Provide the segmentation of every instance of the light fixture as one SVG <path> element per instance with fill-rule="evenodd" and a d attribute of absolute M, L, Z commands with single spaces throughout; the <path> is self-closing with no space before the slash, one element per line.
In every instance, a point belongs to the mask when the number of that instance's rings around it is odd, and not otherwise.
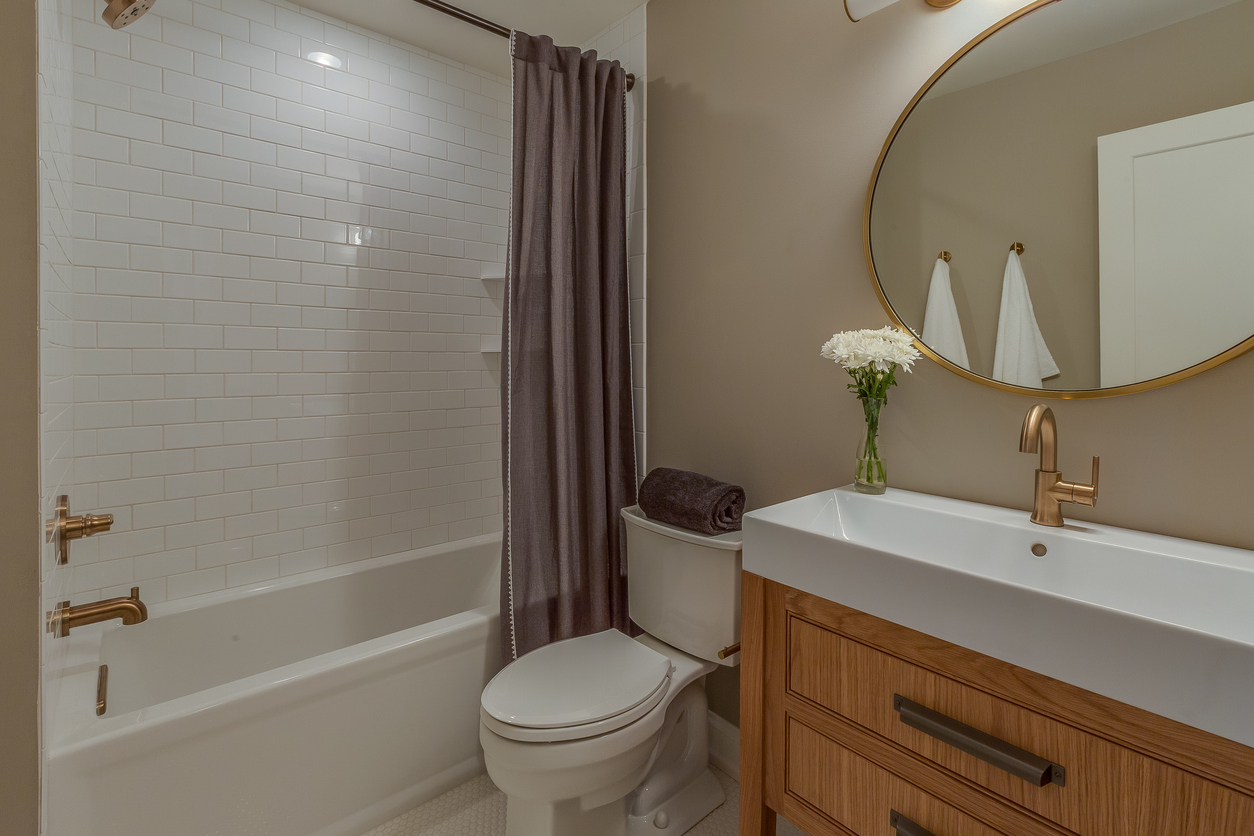
<path fill-rule="evenodd" d="M 306 59 L 313 62 L 332 69 L 339 69 L 342 65 L 341 59 L 334 55 L 324 52 L 311 52 L 306 55 Z"/>
<path fill-rule="evenodd" d="M 851 21 L 856 22 L 871 14 L 895 3 L 898 0 L 844 0 L 846 12 Z M 925 0 L 931 7 L 943 9 L 956 5 L 961 0 Z"/>

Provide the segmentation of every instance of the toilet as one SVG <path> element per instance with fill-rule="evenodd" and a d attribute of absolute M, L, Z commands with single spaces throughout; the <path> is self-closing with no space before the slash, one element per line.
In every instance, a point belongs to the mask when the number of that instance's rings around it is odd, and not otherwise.
<path fill-rule="evenodd" d="M 480 735 L 489 776 L 507 798 L 507 836 L 629 836 L 682 834 L 724 801 L 724 795 L 708 764 L 706 676 L 719 666 L 739 664 L 741 532 L 709 537 L 648 519 L 636 506 L 621 511 L 626 525 L 630 616 L 646 633 L 633 639 L 615 629 L 554 643 L 521 657 L 498 673 L 482 692 Z"/>

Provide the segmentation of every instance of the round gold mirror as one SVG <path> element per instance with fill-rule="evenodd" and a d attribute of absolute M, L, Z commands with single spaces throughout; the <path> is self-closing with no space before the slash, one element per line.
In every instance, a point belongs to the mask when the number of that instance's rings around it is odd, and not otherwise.
<path fill-rule="evenodd" d="M 878 294 L 894 322 L 915 334 L 924 353 L 957 374 L 1007 391 L 1064 398 L 1087 398 L 1142 391 L 1196 375 L 1254 347 L 1254 147 L 1254 0 L 1038 0 L 992 27 L 953 56 L 911 101 L 885 142 L 868 190 L 864 236 L 869 269 Z"/>

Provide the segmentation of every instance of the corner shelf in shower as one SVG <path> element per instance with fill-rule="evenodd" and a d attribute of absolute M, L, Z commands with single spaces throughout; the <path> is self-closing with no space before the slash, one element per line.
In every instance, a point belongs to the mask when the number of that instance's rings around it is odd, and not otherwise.
<path fill-rule="evenodd" d="M 487 264 L 482 269 L 481 281 L 504 282 L 506 278 L 506 264 Z M 493 335 L 482 335 L 480 353 L 487 354 L 501 354 L 501 335 L 495 334 Z"/>

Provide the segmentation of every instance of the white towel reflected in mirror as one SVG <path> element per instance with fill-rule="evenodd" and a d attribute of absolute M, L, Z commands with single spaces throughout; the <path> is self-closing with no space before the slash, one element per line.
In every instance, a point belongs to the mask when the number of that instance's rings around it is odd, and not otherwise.
<path fill-rule="evenodd" d="M 969 370 L 969 360 L 958 314 L 952 291 L 950 276 L 950 267 L 943 257 L 938 257 L 933 269 L 924 318 L 922 340 L 930 349 L 951 362 Z"/>
<path fill-rule="evenodd" d="M 993 372 L 993 379 L 1010 384 L 1031 388 L 1042 388 L 1042 380 L 1058 375 L 1060 372 L 1045 342 L 1036 319 L 1019 255 L 1011 249 L 1005 269 Z"/>

